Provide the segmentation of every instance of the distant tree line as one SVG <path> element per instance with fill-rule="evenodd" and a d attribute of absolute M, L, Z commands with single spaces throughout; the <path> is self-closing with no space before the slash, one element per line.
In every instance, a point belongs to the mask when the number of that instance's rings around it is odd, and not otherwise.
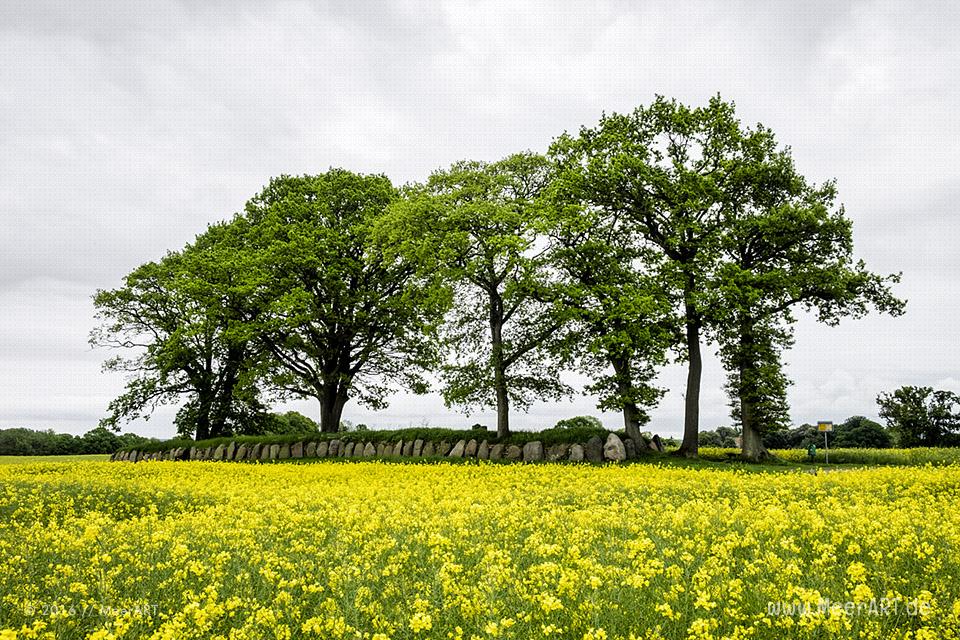
<path fill-rule="evenodd" d="M 110 404 L 103 426 L 115 428 L 123 421 L 148 416 L 158 404 L 178 403 L 178 433 L 198 438 L 264 431 L 267 401 L 294 397 L 318 400 L 320 431 L 339 430 L 344 406 L 353 399 L 377 410 L 397 388 L 423 393 L 436 381 L 448 406 L 496 409 L 498 436 L 509 434 L 511 411 L 572 394 L 561 373 L 575 370 L 592 380 L 584 390 L 598 398 L 600 409 L 621 411 L 626 435 L 637 438 L 664 391 L 652 382 L 662 366 L 672 361 L 687 363 L 682 456 L 697 455 L 703 343 L 715 344 L 728 374 L 726 388 L 746 459 L 765 457 L 764 437 L 788 427 L 788 411 L 783 353 L 791 346 L 797 311 L 807 311 L 828 325 L 873 309 L 899 316 L 905 306 L 888 289 L 899 277 L 875 275 L 853 256 L 852 229 L 831 182 L 815 186 L 798 173 L 790 154 L 762 124 L 747 128 L 736 118 L 733 105 L 716 98 L 696 109 L 661 97 L 631 113 L 605 115 L 597 126 L 557 137 L 545 154 L 519 153 L 495 162 L 461 161 L 420 183 L 397 188 L 385 177 L 332 169 L 323 174 L 275 177 L 230 220 L 211 226 L 191 244 L 132 271 L 118 289 L 97 292 L 94 301 L 102 322 L 90 341 L 121 350 L 104 367 L 128 374 L 127 390 Z"/>
<path fill-rule="evenodd" d="M 80 436 L 62 433 L 56 433 L 52 430 L 35 430 L 23 428 L 0 429 L 0 455 L 31 455 L 36 456 L 59 455 L 110 454 L 124 448 L 138 446 L 151 440 L 132 433 L 118 434 L 100 425 Z"/>

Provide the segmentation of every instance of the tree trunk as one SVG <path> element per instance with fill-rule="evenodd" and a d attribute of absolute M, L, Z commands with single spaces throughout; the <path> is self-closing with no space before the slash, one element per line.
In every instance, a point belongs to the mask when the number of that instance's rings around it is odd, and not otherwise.
<path fill-rule="evenodd" d="M 630 399 L 633 391 L 632 378 L 629 361 L 619 358 L 611 358 L 611 364 L 616 375 L 618 392 L 622 409 L 626 436 L 633 440 L 638 448 L 643 440 L 640 431 L 640 414 L 635 402 Z"/>
<path fill-rule="evenodd" d="M 496 293 L 491 292 L 490 299 L 491 362 L 493 369 L 497 416 L 497 435 L 499 439 L 509 435 L 509 399 L 506 378 L 506 368 L 504 364 L 503 341 L 502 335 L 503 323 L 503 314 L 502 301 Z"/>
<path fill-rule="evenodd" d="M 325 382 L 319 395 L 320 407 L 320 430 L 324 433 L 334 433 L 339 431 L 343 409 L 347 401 L 347 384 L 336 380 Z"/>
<path fill-rule="evenodd" d="M 698 453 L 699 423 L 699 399 L 702 371 L 702 361 L 700 349 L 700 327 L 701 321 L 691 300 L 693 283 L 692 277 L 688 277 L 687 288 L 685 292 L 686 342 L 688 357 L 688 371 L 685 400 L 684 431 L 682 443 L 677 455 L 688 457 L 696 457 Z"/>
<path fill-rule="evenodd" d="M 752 351 L 754 344 L 751 330 L 748 321 L 742 321 L 740 329 L 740 361 L 738 367 L 738 397 L 740 405 L 741 437 L 741 456 L 745 461 L 758 462 L 770 457 L 762 442 L 759 426 L 756 422 L 756 415 L 754 402 L 756 391 L 743 381 L 752 379 L 756 381 L 756 376 L 750 376 L 748 355 Z"/>

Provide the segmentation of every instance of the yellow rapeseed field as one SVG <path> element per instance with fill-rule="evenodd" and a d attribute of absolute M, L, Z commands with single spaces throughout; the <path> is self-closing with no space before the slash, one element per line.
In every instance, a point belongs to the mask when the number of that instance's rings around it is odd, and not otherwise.
<path fill-rule="evenodd" d="M 960 623 L 960 467 L 881 468 L 814 473 L 798 471 L 770 473 L 649 466 L 343 463 L 261 465 L 207 462 L 87 463 L 0 465 L 0 638 L 168 638 L 577 638 L 957 638 Z"/>

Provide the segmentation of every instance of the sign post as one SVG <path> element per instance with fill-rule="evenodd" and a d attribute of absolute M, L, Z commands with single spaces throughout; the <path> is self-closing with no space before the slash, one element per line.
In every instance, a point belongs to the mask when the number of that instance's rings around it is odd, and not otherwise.
<path fill-rule="evenodd" d="M 828 432 L 832 432 L 833 428 L 833 423 L 830 421 L 818 421 L 818 431 L 823 432 L 824 436 L 825 449 L 825 453 L 826 463 L 829 464 Z"/>

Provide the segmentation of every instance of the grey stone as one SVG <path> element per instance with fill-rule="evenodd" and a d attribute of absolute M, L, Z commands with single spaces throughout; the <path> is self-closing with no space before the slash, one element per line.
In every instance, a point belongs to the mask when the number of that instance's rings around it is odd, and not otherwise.
<path fill-rule="evenodd" d="M 234 459 L 238 461 L 242 461 L 246 460 L 249 452 L 248 448 L 245 444 L 241 444 L 237 449 Z"/>
<path fill-rule="evenodd" d="M 435 447 L 434 443 L 431 441 L 427 441 L 424 445 L 422 452 L 422 457 L 431 457 L 436 454 Z"/>
<path fill-rule="evenodd" d="M 462 440 L 457 441 L 449 453 L 449 457 L 454 457 L 456 458 L 463 457 L 464 451 L 466 445 L 466 441 Z"/>
<path fill-rule="evenodd" d="M 576 462 L 583 462 L 585 453 L 583 445 L 577 444 L 573 444 L 570 448 L 569 457 L 569 461 Z"/>
<path fill-rule="evenodd" d="M 491 446 L 489 453 L 489 460 L 501 460 L 503 456 L 504 445 L 498 443 Z"/>
<path fill-rule="evenodd" d="M 281 450 L 281 446 L 278 444 L 272 444 L 269 448 L 269 459 L 274 460 L 279 459 Z"/>
<path fill-rule="evenodd" d="M 414 445 L 413 441 L 408 441 L 404 443 L 402 451 L 402 455 L 408 457 L 412 456 L 413 449 L 413 445 Z"/>
<path fill-rule="evenodd" d="M 488 442 L 484 439 L 480 444 L 478 448 L 477 455 L 478 459 L 483 460 L 488 460 L 490 456 L 490 448 Z"/>
<path fill-rule="evenodd" d="M 248 456 L 249 460 L 259 460 L 261 456 L 262 448 L 262 444 L 256 443 L 252 448 Z"/>
<path fill-rule="evenodd" d="M 515 445 L 509 445 L 506 449 L 503 456 L 505 460 L 518 460 L 522 459 L 523 450 L 519 446 Z"/>
<path fill-rule="evenodd" d="M 235 457 L 237 446 L 235 442 L 232 441 L 227 445 L 224 460 L 233 460 Z"/>
<path fill-rule="evenodd" d="M 329 457 L 338 457 L 340 454 L 340 448 L 341 442 L 337 439 L 330 441 L 329 444 L 328 453 Z"/>
<path fill-rule="evenodd" d="M 534 441 L 524 444 L 522 452 L 524 462 L 536 462 L 544 460 L 544 450 L 542 442 L 538 441 Z"/>
<path fill-rule="evenodd" d="M 450 443 L 446 441 L 441 441 L 437 446 L 437 451 L 438 455 L 442 456 L 446 456 L 450 453 L 451 447 Z"/>
<path fill-rule="evenodd" d="M 651 442 L 655 451 L 661 452 L 661 453 L 665 451 L 665 447 L 659 435 L 655 434 L 651 440 Z"/>
<path fill-rule="evenodd" d="M 603 442 L 599 436 L 592 436 L 584 446 L 584 455 L 587 461 L 591 462 L 598 463 L 603 461 Z"/>
<path fill-rule="evenodd" d="M 637 456 L 636 446 L 634 442 L 631 438 L 624 438 L 623 443 L 626 451 L 626 455 L 627 459 L 635 459 Z"/>
<path fill-rule="evenodd" d="M 323 458 L 327 457 L 330 450 L 331 443 L 327 441 L 322 441 L 317 443 L 316 450 L 316 456 L 319 458 Z"/>
<path fill-rule="evenodd" d="M 368 442 L 364 447 L 362 453 L 363 457 L 371 457 L 375 456 L 377 452 L 375 447 L 372 443 Z"/>
<path fill-rule="evenodd" d="M 377 456 L 382 457 L 385 455 L 386 447 L 385 443 L 381 442 L 376 445 L 376 450 Z"/>
<path fill-rule="evenodd" d="M 397 456 L 402 456 L 404 442 L 401 440 L 394 445 L 392 455 Z"/>
<path fill-rule="evenodd" d="M 270 459 L 270 454 L 271 446 L 267 444 L 263 444 L 259 460 L 265 461 Z"/>
<path fill-rule="evenodd" d="M 561 443 L 550 446 L 547 450 L 545 458 L 549 461 L 558 461 L 567 459 L 570 448 L 569 444 Z"/>
<path fill-rule="evenodd" d="M 216 451 L 216 447 L 210 446 L 205 450 L 204 459 L 207 460 L 213 460 Z"/>
<path fill-rule="evenodd" d="M 298 442 L 293 444 L 290 448 L 290 457 L 295 458 L 304 458 L 304 442 Z"/>
<path fill-rule="evenodd" d="M 477 441 L 474 439 L 470 439 L 472 440 L 468 441 L 464 450 L 464 457 L 475 457 L 477 453 L 478 445 Z"/>
<path fill-rule="evenodd" d="M 616 434 L 610 433 L 607 438 L 603 451 L 604 457 L 607 460 L 614 462 L 621 462 L 626 460 L 626 449 L 621 439 Z"/>
<path fill-rule="evenodd" d="M 305 448 L 304 455 L 307 458 L 313 458 L 317 457 L 317 446 L 318 446 L 316 442 L 311 441 L 307 443 Z"/>
<path fill-rule="evenodd" d="M 353 457 L 356 443 L 352 442 L 347 442 L 344 450 L 343 457 Z"/>
<path fill-rule="evenodd" d="M 283 443 L 280 447 L 277 458 L 280 459 L 289 459 L 291 456 L 291 445 L 288 443 Z"/>
<path fill-rule="evenodd" d="M 415 439 L 413 447 L 413 456 L 418 457 L 422 456 L 424 441 L 423 439 Z"/>

